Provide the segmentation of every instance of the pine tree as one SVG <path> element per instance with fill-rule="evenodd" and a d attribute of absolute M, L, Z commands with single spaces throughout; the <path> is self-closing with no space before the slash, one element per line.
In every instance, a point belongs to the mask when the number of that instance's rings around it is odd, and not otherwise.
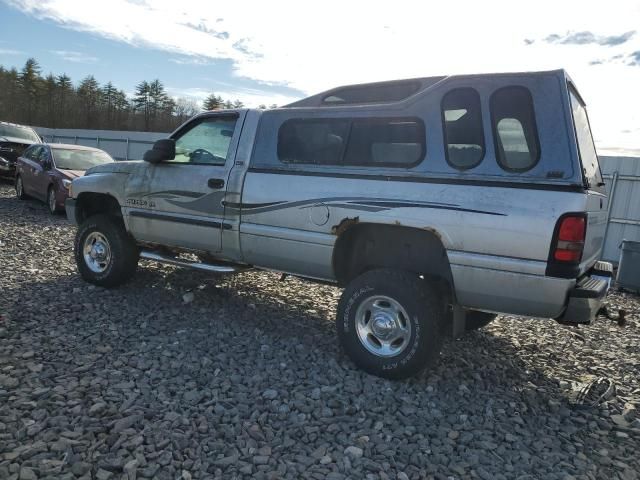
<path fill-rule="evenodd" d="M 41 70 L 39 65 L 34 58 L 29 58 L 20 73 L 19 80 L 25 107 L 24 114 L 24 119 L 28 124 L 32 124 L 35 117 L 37 101 L 42 89 L 42 79 L 40 75 Z"/>
<path fill-rule="evenodd" d="M 84 128 L 96 128 L 98 121 L 97 114 L 102 102 L 102 93 L 98 82 L 91 74 L 82 80 L 78 88 L 77 92 L 81 109 L 85 114 L 86 123 Z"/>
<path fill-rule="evenodd" d="M 217 96 L 212 92 L 205 100 L 202 108 L 206 111 L 217 110 L 223 108 L 223 101 L 221 97 Z"/>
<path fill-rule="evenodd" d="M 114 121 L 115 107 L 115 97 L 117 93 L 117 90 L 110 81 L 102 88 L 102 98 L 104 114 L 105 123 L 108 128 L 113 128 Z"/>
<path fill-rule="evenodd" d="M 57 98 L 56 101 L 58 114 L 56 123 L 60 127 L 69 127 L 72 123 L 72 109 L 75 93 L 72 82 L 70 77 L 63 73 L 56 78 L 56 84 L 57 88 L 56 94 Z"/>
<path fill-rule="evenodd" d="M 57 121 L 57 86 L 56 79 L 51 72 L 44 80 L 44 100 L 46 108 L 46 123 L 56 129 Z"/>

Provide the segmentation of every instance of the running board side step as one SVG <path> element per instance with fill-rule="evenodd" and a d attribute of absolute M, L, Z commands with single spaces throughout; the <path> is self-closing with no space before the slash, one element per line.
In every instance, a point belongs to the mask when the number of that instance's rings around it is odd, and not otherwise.
<path fill-rule="evenodd" d="M 140 253 L 140 258 L 153 261 L 202 271 L 218 273 L 232 273 L 241 271 L 246 269 L 245 267 L 226 264 L 214 264 L 198 262 L 193 262 L 176 258 L 172 256 L 162 254 L 148 250 L 142 250 Z"/>

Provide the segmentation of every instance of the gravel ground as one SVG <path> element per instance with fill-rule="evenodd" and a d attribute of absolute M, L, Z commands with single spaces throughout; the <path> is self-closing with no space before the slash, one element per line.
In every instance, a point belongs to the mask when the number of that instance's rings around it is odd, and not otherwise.
<path fill-rule="evenodd" d="M 640 301 L 637 296 L 615 293 L 608 300 L 633 312 L 623 327 L 603 317 L 587 328 L 564 328 L 549 320 L 503 316 L 482 330 L 446 344 L 437 369 L 418 378 L 398 383 L 384 380 L 359 372 L 339 350 L 334 329 L 334 311 L 340 290 L 291 279 L 279 283 L 276 273 L 253 272 L 219 278 L 150 263 L 143 264 L 131 284 L 111 291 L 87 285 L 79 278 L 72 257 L 73 229 L 62 216 L 51 217 L 44 206 L 34 201 L 18 202 L 9 184 L 0 185 L 0 479 L 270 478 L 365 479 L 505 479 L 637 478 L 640 467 L 640 375 Z M 596 407 L 575 406 L 574 393 L 579 384 L 604 376 L 616 384 L 616 392 Z"/>

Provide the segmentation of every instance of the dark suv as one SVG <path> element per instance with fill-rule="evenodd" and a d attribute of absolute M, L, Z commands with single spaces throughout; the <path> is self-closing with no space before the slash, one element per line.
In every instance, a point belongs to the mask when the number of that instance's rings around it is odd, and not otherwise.
<path fill-rule="evenodd" d="M 0 177 L 13 178 L 15 174 L 16 164 L 17 159 L 29 145 L 43 142 L 36 132 L 30 127 L 4 122 L 0 122 Z"/>

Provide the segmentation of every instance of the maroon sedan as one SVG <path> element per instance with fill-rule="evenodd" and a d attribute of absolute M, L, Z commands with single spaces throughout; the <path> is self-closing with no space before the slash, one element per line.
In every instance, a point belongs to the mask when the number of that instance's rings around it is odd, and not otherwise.
<path fill-rule="evenodd" d="M 57 144 L 33 144 L 17 160 L 16 168 L 15 187 L 18 198 L 22 199 L 33 197 L 46 202 L 52 214 L 64 209 L 64 203 L 68 195 L 68 189 L 73 179 L 84 175 L 85 171 L 94 166 L 115 161 L 107 153 L 99 149 L 77 145 Z"/>

